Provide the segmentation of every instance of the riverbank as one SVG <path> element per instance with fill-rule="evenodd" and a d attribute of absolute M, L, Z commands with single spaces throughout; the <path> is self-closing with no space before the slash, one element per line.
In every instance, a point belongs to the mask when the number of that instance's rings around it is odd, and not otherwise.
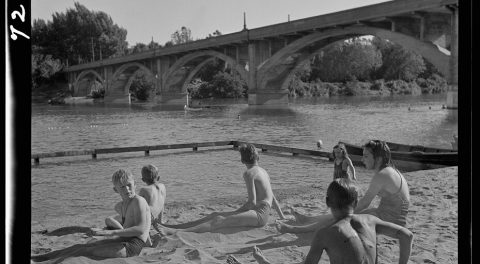
<path fill-rule="evenodd" d="M 312 234 L 279 234 L 275 228 L 275 221 L 279 217 L 272 211 L 271 216 L 266 227 L 251 229 L 227 229 L 212 233 L 199 234 L 183 232 L 160 239 L 152 229 L 151 234 L 155 244 L 153 248 L 144 248 L 139 256 L 126 259 L 115 259 L 96 261 L 81 257 L 69 259 L 66 263 L 226 263 L 226 258 L 230 253 L 242 263 L 251 263 L 253 260 L 251 248 L 255 245 L 262 249 L 266 257 L 274 263 L 301 263 L 308 252 Z M 458 263 L 457 247 L 458 207 L 458 166 L 439 169 L 403 173 L 410 187 L 411 203 L 407 226 L 415 235 L 410 262 L 415 263 Z M 78 214 L 76 221 L 82 226 L 72 226 L 71 222 L 65 221 L 58 230 L 51 227 L 44 231 L 46 224 L 32 222 L 31 253 L 37 254 L 59 249 L 76 244 L 88 242 L 91 238 L 84 235 L 89 228 L 102 225 L 102 219 L 94 219 Z M 243 202 L 242 198 L 234 196 L 223 199 L 208 199 L 210 192 L 203 192 L 203 197 L 197 198 L 204 203 L 190 202 L 171 202 L 166 205 L 167 223 L 171 224 L 188 222 L 215 211 L 233 210 Z M 274 191 L 284 211 L 290 206 L 303 213 L 316 214 L 327 212 L 324 200 L 326 187 L 321 184 L 312 184 L 308 187 L 292 187 Z M 398 242 L 379 235 L 378 257 L 380 263 L 398 263 Z M 372 175 L 360 173 L 358 185 L 365 192 Z M 328 258 L 325 254 L 320 263 L 328 263 Z M 226 185 L 225 188 L 235 188 L 235 185 Z M 375 207 L 379 200 L 374 200 Z M 293 217 L 287 213 L 288 218 Z"/>
<path fill-rule="evenodd" d="M 436 74 L 434 74 L 426 79 L 422 78 L 418 78 L 409 82 L 402 80 L 391 80 L 387 81 L 382 79 L 371 81 L 359 81 L 355 80 L 341 83 L 339 82 L 334 83 L 318 81 L 312 82 L 304 82 L 298 79 L 293 80 L 288 88 L 290 97 L 320 97 L 343 96 L 379 96 L 402 95 L 410 95 L 433 94 L 444 93 L 447 91 L 448 87 L 446 80 L 442 77 Z"/>

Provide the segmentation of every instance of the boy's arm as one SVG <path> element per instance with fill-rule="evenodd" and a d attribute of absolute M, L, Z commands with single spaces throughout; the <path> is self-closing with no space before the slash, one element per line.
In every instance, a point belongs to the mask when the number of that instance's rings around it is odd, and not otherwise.
<path fill-rule="evenodd" d="M 354 212 L 358 214 L 359 213 L 365 209 L 370 205 L 372 201 L 382 188 L 383 184 L 381 180 L 381 175 L 375 175 L 372 180 L 367 191 L 364 196 L 360 199 L 356 207 Z"/>
<path fill-rule="evenodd" d="M 96 235 L 112 236 L 116 235 L 122 237 L 137 237 L 141 235 L 150 228 L 147 224 L 146 218 L 149 217 L 148 212 L 148 204 L 141 197 L 140 199 L 136 199 L 132 201 L 130 206 L 133 206 L 134 225 L 130 227 L 124 229 L 108 230 L 101 230 L 96 232 Z"/>
<path fill-rule="evenodd" d="M 320 230 L 315 233 L 314 238 L 312 241 L 311 246 L 304 263 L 307 264 L 318 264 L 325 248 L 324 241 L 323 243 L 323 238 L 328 237 L 322 230 Z"/>
<path fill-rule="evenodd" d="M 246 203 L 243 206 L 236 210 L 236 212 L 240 212 L 249 210 L 253 208 L 255 208 L 254 207 L 256 203 L 256 195 L 253 175 L 252 175 L 245 173 L 244 175 L 244 179 L 245 181 L 248 194 L 248 199 Z"/>
<path fill-rule="evenodd" d="M 346 161 L 347 159 L 347 166 L 350 167 L 352 174 L 352 178 L 355 180 L 357 180 L 355 172 L 355 169 L 353 165 L 351 160 L 347 158 Z"/>
<path fill-rule="evenodd" d="M 399 260 L 399 264 L 406 264 L 410 256 L 413 239 L 413 233 L 407 229 L 398 225 L 388 222 L 382 220 L 374 216 L 371 218 L 375 218 L 376 224 L 376 233 L 385 235 L 394 238 L 399 239 L 400 255 Z"/>
<path fill-rule="evenodd" d="M 278 214 L 282 220 L 286 219 L 281 209 L 280 205 L 275 196 L 274 194 L 273 196 L 273 204 L 272 204 Z"/>

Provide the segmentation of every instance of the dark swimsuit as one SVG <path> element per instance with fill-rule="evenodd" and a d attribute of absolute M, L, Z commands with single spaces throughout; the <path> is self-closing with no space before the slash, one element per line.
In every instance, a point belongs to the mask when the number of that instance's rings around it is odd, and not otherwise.
<path fill-rule="evenodd" d="M 349 177 L 347 170 L 343 170 L 342 166 L 343 164 L 343 160 L 338 166 L 334 160 L 334 180 L 338 178 L 344 178 L 348 179 Z"/>
<path fill-rule="evenodd" d="M 397 172 L 401 180 L 401 183 L 399 189 L 396 193 L 392 194 L 385 192 L 380 192 L 378 196 L 381 196 L 380 204 L 373 214 L 385 221 L 391 222 L 402 226 L 406 226 L 406 218 L 408 213 L 409 201 L 401 193 L 403 183 L 403 179 L 397 169 Z"/>
<path fill-rule="evenodd" d="M 264 226 L 267 224 L 269 218 L 269 214 L 271 207 L 269 203 L 265 201 L 262 201 L 256 204 L 254 209 L 256 212 L 257 213 L 258 225 L 263 227 Z"/>
<path fill-rule="evenodd" d="M 140 253 L 143 247 L 147 246 L 146 245 L 144 241 L 137 237 L 126 237 L 121 239 L 122 244 L 125 248 L 126 250 L 126 255 L 127 257 L 138 256 Z M 123 210 L 123 206 L 122 209 L 121 213 L 122 221 L 122 227 L 125 221 L 125 216 Z M 131 198 L 125 209 L 125 212 L 128 207 L 128 206 L 132 199 Z"/>

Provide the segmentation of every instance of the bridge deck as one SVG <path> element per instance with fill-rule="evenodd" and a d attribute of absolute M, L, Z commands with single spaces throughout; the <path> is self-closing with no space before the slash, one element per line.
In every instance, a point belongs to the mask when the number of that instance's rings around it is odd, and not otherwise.
<path fill-rule="evenodd" d="M 177 45 L 119 57 L 106 59 L 89 63 L 81 64 L 68 67 L 63 71 L 70 72 L 77 71 L 109 65 L 118 64 L 169 55 L 174 55 L 197 50 L 221 47 L 225 45 L 231 45 L 248 42 L 252 40 L 259 40 L 267 38 L 272 38 L 327 28 L 352 24 L 359 22 L 376 21 L 395 16 L 408 16 L 420 11 L 427 12 L 446 12 L 441 8 L 447 5 L 458 4 L 458 0 L 406 0 L 402 1 L 393 1 L 351 9 L 333 13 L 301 19 L 233 33 L 211 38 L 194 41 L 184 44 Z"/>

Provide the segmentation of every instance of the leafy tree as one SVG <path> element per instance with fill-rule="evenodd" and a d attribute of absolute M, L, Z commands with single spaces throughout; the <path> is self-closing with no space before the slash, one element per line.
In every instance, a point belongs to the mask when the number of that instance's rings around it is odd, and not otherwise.
<path fill-rule="evenodd" d="M 193 41 L 193 39 L 191 35 L 191 30 L 187 28 L 184 26 L 182 26 L 180 30 L 178 30 L 171 35 L 171 39 L 173 44 L 175 45 L 179 44 L 186 43 Z"/>
<path fill-rule="evenodd" d="M 369 42 L 359 38 L 355 38 L 350 40 L 338 42 L 323 51 L 317 56 L 312 65 L 312 72 L 310 76 L 311 80 L 319 79 L 323 81 L 332 82 L 343 82 L 355 80 L 369 80 L 371 76 L 381 65 L 381 53 Z"/>
<path fill-rule="evenodd" d="M 382 54 L 382 67 L 379 68 L 376 75 L 387 80 L 396 80 L 400 79 L 406 81 L 411 81 L 415 79 L 427 69 L 427 66 L 424 61 L 422 56 L 414 52 L 406 50 L 399 45 L 386 40 L 381 39 L 377 37 L 373 37 L 372 42 Z M 431 65 L 429 65 L 429 72 L 434 73 Z"/>
<path fill-rule="evenodd" d="M 230 74 L 226 72 L 220 72 L 214 76 L 211 82 L 205 82 L 201 84 L 198 90 L 192 92 L 192 98 L 208 98 L 212 97 L 217 98 L 236 98 L 240 97 L 245 96 L 246 92 L 246 84 L 240 80 L 235 78 Z"/>
<path fill-rule="evenodd" d="M 32 47 L 32 69 L 31 67 L 32 73 L 32 90 L 37 89 L 40 85 L 45 84 L 52 83 L 54 79 L 58 76 L 60 71 L 62 70 L 63 66 L 59 59 L 54 59 L 51 54 L 45 55 L 39 53 L 37 47 Z"/>
<path fill-rule="evenodd" d="M 136 99 L 141 101 L 145 101 L 149 98 L 150 94 L 154 89 L 154 83 L 150 80 L 144 75 L 144 74 L 140 73 L 135 76 L 135 77 L 130 87 L 130 92 Z"/>
<path fill-rule="evenodd" d="M 37 45 L 43 54 L 49 54 L 65 63 L 72 65 L 93 60 L 97 60 L 101 57 L 103 59 L 111 57 L 124 55 L 127 49 L 128 44 L 126 40 L 127 31 L 123 28 L 114 23 L 110 16 L 103 12 L 89 10 L 84 6 L 75 1 L 74 8 L 66 9 L 66 12 L 55 12 L 52 16 L 52 21 L 45 21 L 41 19 L 35 19 L 32 24 L 32 45 Z"/>
<path fill-rule="evenodd" d="M 214 32 L 210 34 L 210 32 L 206 38 L 210 38 L 215 37 L 222 35 L 222 34 L 219 30 L 215 30 Z"/>
<path fill-rule="evenodd" d="M 218 59 L 213 60 L 213 61 L 208 63 L 202 67 L 199 71 L 197 75 L 201 80 L 205 82 L 209 82 L 212 81 L 215 75 L 220 72 L 224 69 L 225 64 L 222 60 Z"/>
<path fill-rule="evenodd" d="M 136 43 L 133 47 L 129 48 L 129 49 L 128 53 L 131 54 L 137 53 L 149 50 L 149 46 L 145 45 L 147 44 L 141 43 Z"/>
<path fill-rule="evenodd" d="M 153 41 L 153 37 L 152 40 L 147 46 L 149 50 L 157 48 L 161 48 L 161 45 L 158 43 Z"/>

